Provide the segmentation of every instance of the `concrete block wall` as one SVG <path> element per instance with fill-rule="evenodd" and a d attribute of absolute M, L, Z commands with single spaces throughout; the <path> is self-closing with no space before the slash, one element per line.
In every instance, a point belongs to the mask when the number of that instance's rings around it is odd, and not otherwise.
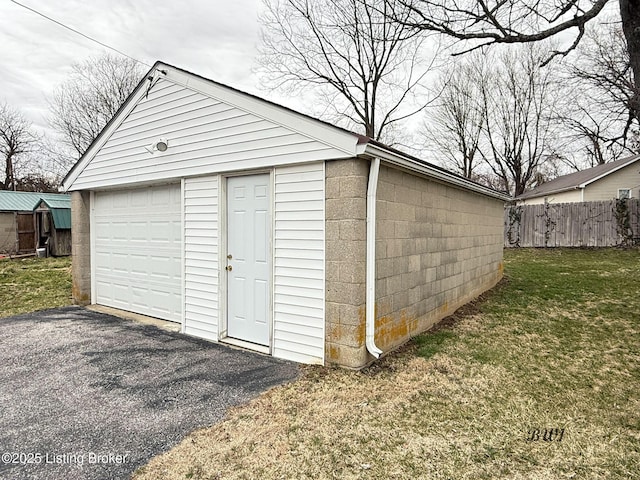
<path fill-rule="evenodd" d="M 0 253 L 15 253 L 17 249 L 17 228 L 15 216 L 15 213 L 11 212 L 0 212 Z"/>
<path fill-rule="evenodd" d="M 428 328 L 497 283 L 503 275 L 503 202 L 498 200 L 424 178 L 382 164 L 378 184 L 376 238 L 376 345 L 386 352 L 401 344 L 414 335 Z"/>
<path fill-rule="evenodd" d="M 75 304 L 82 305 L 86 305 L 91 303 L 91 274 L 90 231 L 90 192 L 85 191 L 72 192 L 71 203 L 72 223 L 73 227 L 72 232 L 72 246 L 71 250 L 72 258 L 72 297 Z"/>
<path fill-rule="evenodd" d="M 326 242 L 325 247 L 326 288 L 325 301 L 326 331 L 325 354 L 326 364 L 336 364 L 353 368 L 360 368 L 368 362 L 369 355 L 366 350 L 365 341 L 366 222 L 366 197 L 369 168 L 369 162 L 365 160 L 351 159 L 326 162 L 325 179 Z"/>

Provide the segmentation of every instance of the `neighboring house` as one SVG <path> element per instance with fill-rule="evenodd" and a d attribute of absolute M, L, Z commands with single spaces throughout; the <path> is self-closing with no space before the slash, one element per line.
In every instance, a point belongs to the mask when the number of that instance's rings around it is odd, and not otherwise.
<path fill-rule="evenodd" d="M 437 322 L 497 283 L 502 276 L 503 206 L 508 197 L 367 138 L 158 61 L 64 180 L 63 189 L 72 192 L 73 240 L 73 290 L 76 303 L 104 305 L 181 323 L 185 334 L 245 347 L 281 358 L 305 363 L 338 364 L 358 369 Z"/>
<path fill-rule="evenodd" d="M 64 194 L 4 191 L 0 191 L 0 254 L 34 254 L 37 248 L 44 248 L 48 254 L 55 256 L 71 255 L 71 196 Z"/>
<path fill-rule="evenodd" d="M 545 198 L 548 203 L 563 203 L 588 202 L 627 198 L 640 198 L 640 154 L 556 178 L 537 187 L 530 191 L 518 196 L 515 200 L 524 205 L 545 203 Z"/>

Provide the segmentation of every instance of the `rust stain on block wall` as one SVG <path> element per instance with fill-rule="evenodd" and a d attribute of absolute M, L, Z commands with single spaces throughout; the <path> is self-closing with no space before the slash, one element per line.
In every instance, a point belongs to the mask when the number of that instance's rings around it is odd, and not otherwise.
<path fill-rule="evenodd" d="M 330 326 L 330 339 L 335 342 L 344 345 L 355 347 L 361 346 L 365 344 L 366 326 L 365 322 L 357 325 L 334 324 Z"/>
<path fill-rule="evenodd" d="M 413 316 L 408 314 L 407 309 L 403 309 L 397 314 L 386 315 L 376 319 L 376 343 L 382 350 L 386 351 L 405 342 L 416 330 L 418 325 L 417 319 Z"/>
<path fill-rule="evenodd" d="M 77 286 L 75 280 L 72 285 L 72 296 L 74 303 L 81 306 L 85 306 L 90 304 L 90 296 L 86 293 L 82 293 L 82 289 L 78 285 Z"/>
<path fill-rule="evenodd" d="M 327 361 L 330 363 L 339 363 L 340 357 L 339 353 L 339 349 L 334 345 L 330 345 L 326 353 L 327 357 Z"/>

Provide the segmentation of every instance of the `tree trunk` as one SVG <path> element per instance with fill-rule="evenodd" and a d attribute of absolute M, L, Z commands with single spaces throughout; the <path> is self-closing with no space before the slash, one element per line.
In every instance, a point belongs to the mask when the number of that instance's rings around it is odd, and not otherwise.
<path fill-rule="evenodd" d="M 3 187 L 4 190 L 15 190 L 15 178 L 13 164 L 13 153 L 14 152 L 10 151 L 6 153 L 5 160 L 5 179 Z"/>
<path fill-rule="evenodd" d="M 640 120 L 640 97 L 637 86 L 640 79 L 640 0 L 619 0 L 623 31 L 627 42 L 630 64 L 633 72 L 634 80 L 634 95 L 630 103 L 631 110 L 636 119 Z"/>

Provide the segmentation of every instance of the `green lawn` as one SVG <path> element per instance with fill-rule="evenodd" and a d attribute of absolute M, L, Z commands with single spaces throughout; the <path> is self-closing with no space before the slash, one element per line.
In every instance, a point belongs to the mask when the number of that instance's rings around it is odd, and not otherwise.
<path fill-rule="evenodd" d="M 272 479 L 283 478 L 310 479 L 351 478 L 374 479 L 560 479 L 619 479 L 640 478 L 640 250 L 510 250 L 505 252 L 506 282 L 455 318 L 453 325 L 416 338 L 411 346 L 360 372 L 305 366 L 302 380 L 271 390 L 252 402 L 233 410 L 224 422 L 194 433 L 172 450 L 138 471 L 137 479 Z"/>
<path fill-rule="evenodd" d="M 51 258 L 35 258 L 31 257 L 22 259 L 0 259 L 0 318 L 12 315 L 71 304 L 71 257 Z"/>

